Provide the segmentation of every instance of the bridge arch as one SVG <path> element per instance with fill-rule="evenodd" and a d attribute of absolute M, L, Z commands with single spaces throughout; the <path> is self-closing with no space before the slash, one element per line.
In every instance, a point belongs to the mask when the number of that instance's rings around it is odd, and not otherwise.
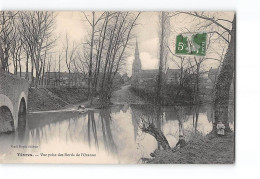
<path fill-rule="evenodd" d="M 21 142 L 24 138 L 25 136 L 26 126 L 27 128 L 26 115 L 26 104 L 25 100 L 26 101 L 24 97 L 22 97 L 19 103 L 18 116 L 17 124 L 17 128 L 18 136 Z"/>
<path fill-rule="evenodd" d="M 14 109 L 13 105 L 11 101 L 6 95 L 0 94 L 0 133 L 7 132 L 15 131 L 13 130 L 15 129 L 14 122 Z"/>
<path fill-rule="evenodd" d="M 9 97 L 3 94 L 0 94 L 0 107 L 4 106 L 8 107 L 12 114 L 13 117 L 14 115 L 13 110 L 14 112 L 14 107 L 12 102 L 9 98 Z"/>
<path fill-rule="evenodd" d="M 26 127 L 26 119 L 27 103 L 27 99 L 26 94 L 22 91 L 20 95 L 19 96 L 18 101 L 14 104 L 17 104 L 14 106 L 12 102 L 7 95 L 0 94 L 0 133 L 5 132 L 16 131 L 14 130 L 18 129 L 18 133 L 24 131 Z"/>
<path fill-rule="evenodd" d="M 14 119 L 13 110 L 13 106 L 9 98 L 8 97 L 1 94 L 0 95 L 0 133 L 6 132 L 10 132 L 14 131 L 15 127 L 14 126 Z"/>
<path fill-rule="evenodd" d="M 27 98 L 26 95 L 24 91 L 23 90 L 19 96 L 18 101 L 18 106 L 17 111 L 19 111 L 20 104 L 22 100 L 23 98 L 25 103 L 26 106 L 25 106 L 27 110 Z"/>
<path fill-rule="evenodd" d="M 14 130 L 12 131 L 16 131 L 21 123 L 23 123 L 24 119 L 24 117 L 22 117 L 26 115 L 27 106 L 28 102 L 27 103 L 28 97 L 27 99 L 28 94 L 28 90 L 29 84 L 27 83 L 29 82 L 24 79 L 18 77 L 7 72 L 3 71 L 0 70 L 0 104 L 1 110 L 0 112 L 4 113 L 8 116 L 10 116 L 11 115 L 7 115 L 11 113 L 13 124 Z M 0 127 L 1 129 L 1 124 Z"/>

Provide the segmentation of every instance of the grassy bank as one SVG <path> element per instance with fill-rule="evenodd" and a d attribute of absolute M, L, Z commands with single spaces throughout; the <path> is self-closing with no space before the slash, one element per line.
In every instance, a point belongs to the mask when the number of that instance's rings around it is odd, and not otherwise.
<path fill-rule="evenodd" d="M 178 86 L 170 85 L 164 85 L 161 92 L 161 100 L 162 105 L 166 106 L 170 106 L 179 104 L 186 105 L 191 104 L 193 103 L 193 99 L 192 92 L 189 88 L 178 89 L 180 88 Z M 156 103 L 156 96 L 157 92 L 155 87 L 153 86 L 144 87 L 138 88 L 140 87 L 134 87 L 132 85 L 130 90 L 137 96 L 138 96 L 151 103 Z M 178 93 L 178 94 L 175 93 L 179 92 Z"/>
<path fill-rule="evenodd" d="M 159 163 L 168 164 L 188 164 L 186 163 L 193 164 L 231 164 L 235 162 L 234 153 L 234 135 L 235 134 L 231 133 L 224 137 L 208 137 L 210 136 L 202 137 L 198 137 L 194 139 L 189 141 L 185 147 L 179 149 L 165 150 L 156 150 L 153 154 L 154 158 L 150 159 L 146 159 L 146 163 L 159 164 Z"/>
<path fill-rule="evenodd" d="M 49 88 L 48 90 L 59 97 L 65 101 L 70 104 L 75 104 L 88 100 L 87 88 L 77 88 L 73 87 L 75 88 Z"/>
<path fill-rule="evenodd" d="M 76 104 L 88 100 L 86 92 L 87 90 L 84 88 L 49 88 L 51 89 L 42 88 L 36 89 L 38 88 L 31 88 L 30 90 L 29 88 L 28 103 L 28 111 L 39 111 L 56 110 L 61 109 L 69 105 Z"/>
<path fill-rule="evenodd" d="M 93 95 L 92 103 L 91 104 L 89 98 L 88 100 L 87 88 L 74 87 L 69 88 L 33 88 L 29 89 L 28 102 L 28 111 L 39 111 L 56 110 L 70 107 L 81 104 L 85 105 L 85 107 L 100 108 L 102 107 L 99 100 L 98 96 L 98 92 L 94 94 Z M 118 86 L 113 88 L 113 91 L 116 91 L 122 89 Z"/>

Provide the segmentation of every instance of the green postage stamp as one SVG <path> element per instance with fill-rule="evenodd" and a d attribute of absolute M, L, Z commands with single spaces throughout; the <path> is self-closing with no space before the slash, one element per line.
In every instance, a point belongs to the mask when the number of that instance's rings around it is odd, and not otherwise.
<path fill-rule="evenodd" d="M 192 55 L 205 56 L 206 54 L 206 47 L 207 33 L 197 33 L 195 34 L 190 33 L 186 34 L 181 34 L 176 37 L 176 54 L 187 55 Z"/>

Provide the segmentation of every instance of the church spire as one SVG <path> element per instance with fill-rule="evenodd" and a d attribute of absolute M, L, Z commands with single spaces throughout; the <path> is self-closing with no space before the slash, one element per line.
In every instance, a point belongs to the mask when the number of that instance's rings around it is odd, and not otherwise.
<path fill-rule="evenodd" d="M 136 59 L 139 58 L 139 52 L 137 38 L 136 40 L 136 44 L 135 53 L 135 57 Z"/>
<path fill-rule="evenodd" d="M 135 55 L 135 58 L 133 62 L 132 71 L 132 75 L 136 77 L 140 73 L 142 69 L 141 65 L 141 61 L 139 57 L 139 54 L 138 43 L 136 39 Z"/>

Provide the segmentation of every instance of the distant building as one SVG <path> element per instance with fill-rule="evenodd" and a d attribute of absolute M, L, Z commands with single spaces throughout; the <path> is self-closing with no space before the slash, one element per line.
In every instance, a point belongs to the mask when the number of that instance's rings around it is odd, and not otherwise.
<path fill-rule="evenodd" d="M 142 67 L 141 61 L 139 55 L 138 43 L 136 42 L 135 54 L 135 58 L 133 62 L 132 69 L 132 77 L 131 79 L 132 83 L 136 82 L 140 84 L 148 81 L 156 81 L 157 79 L 159 70 L 157 69 L 153 69 L 143 70 Z M 166 73 L 163 73 L 163 78 L 167 84 L 171 84 L 169 83 L 175 84 L 179 82 L 180 74 L 180 69 L 169 69 L 169 67 L 166 71 Z"/>
<path fill-rule="evenodd" d="M 88 85 L 88 79 L 89 79 L 87 75 L 82 73 L 70 73 L 70 74 L 66 72 L 46 72 L 44 76 L 44 85 L 47 86 L 51 87 L 60 86 L 69 86 L 74 87 L 72 86 L 83 87 L 87 87 Z M 118 73 L 117 73 L 113 75 L 113 79 L 114 85 L 116 85 L 123 84 L 123 80 L 121 75 Z M 103 72 L 100 72 L 98 76 L 98 80 L 97 82 L 98 86 L 101 86 L 102 81 L 101 79 L 103 78 L 104 74 Z"/>
<path fill-rule="evenodd" d="M 85 86 L 87 85 L 87 81 L 82 73 L 70 73 L 70 74 L 66 72 L 46 72 L 44 76 L 44 81 L 45 85 L 50 86 L 59 86 L 57 85 L 64 86 Z"/>
<path fill-rule="evenodd" d="M 140 71 L 140 73 L 136 75 L 139 80 L 140 83 L 142 83 L 146 81 L 156 81 L 158 74 L 159 71 L 157 69 L 153 69 L 151 70 L 144 70 Z"/>

